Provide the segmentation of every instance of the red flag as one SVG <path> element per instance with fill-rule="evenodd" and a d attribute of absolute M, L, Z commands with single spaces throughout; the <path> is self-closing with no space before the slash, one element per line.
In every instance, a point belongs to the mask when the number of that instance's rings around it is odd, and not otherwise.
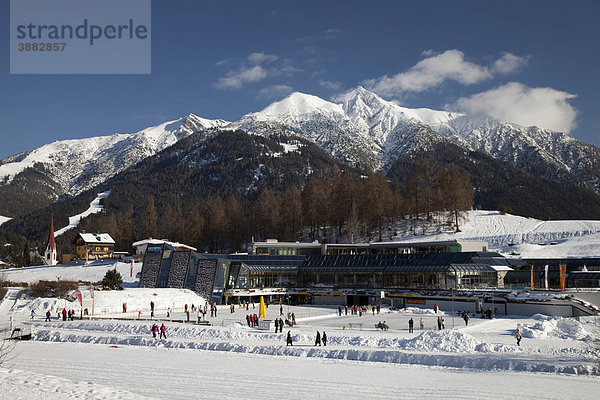
<path fill-rule="evenodd" d="M 81 307 L 82 305 L 82 295 L 80 291 L 78 290 L 76 290 L 73 295 L 77 298 L 80 304 Z"/>

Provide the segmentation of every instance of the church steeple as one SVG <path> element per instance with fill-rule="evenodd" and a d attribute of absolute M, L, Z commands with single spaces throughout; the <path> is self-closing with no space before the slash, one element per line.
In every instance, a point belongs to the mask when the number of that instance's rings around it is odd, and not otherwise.
<path fill-rule="evenodd" d="M 51 217 L 50 229 L 48 242 L 48 246 L 53 250 L 55 250 L 55 240 L 54 233 L 53 218 L 53 214 Z"/>
<path fill-rule="evenodd" d="M 53 219 L 53 214 L 51 217 L 49 237 L 44 257 L 47 265 L 55 265 L 58 263 L 54 232 Z"/>

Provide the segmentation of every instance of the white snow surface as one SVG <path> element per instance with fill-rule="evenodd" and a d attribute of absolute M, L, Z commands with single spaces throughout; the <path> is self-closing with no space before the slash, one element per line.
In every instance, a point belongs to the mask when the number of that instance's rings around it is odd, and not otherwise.
<path fill-rule="evenodd" d="M 74 216 L 69 217 L 69 225 L 58 230 L 54 232 L 55 237 L 61 235 L 65 232 L 73 229 L 78 226 L 81 220 L 92 214 L 100 213 L 105 207 L 99 203 L 103 199 L 107 199 L 111 192 L 110 190 L 98 194 L 96 198 L 90 203 L 90 207 L 85 211 L 81 213 Z"/>
<path fill-rule="evenodd" d="M 139 398 L 272 398 L 286 394 L 293 399 L 317 396 L 333 398 L 399 398 L 420 396 L 430 398 L 507 398 L 521 397 L 526 384 L 528 398 L 594 398 L 600 386 L 600 369 L 589 347 L 595 322 L 537 315 L 530 318 L 510 316 L 490 320 L 471 318 L 467 327 L 458 315 L 454 317 L 446 310 L 436 314 L 430 309 L 410 308 L 398 310 L 382 309 L 381 314 L 366 313 L 361 316 L 337 315 L 337 306 L 283 306 L 284 313 L 293 312 L 298 324 L 282 334 L 246 326 L 246 312 L 258 313 L 258 303 L 245 310 L 238 305 L 232 314 L 227 306 L 219 306 L 217 317 L 208 317 L 208 325 L 198 325 L 196 312 L 186 324 L 185 304 L 203 305 L 205 300 L 191 291 L 180 289 L 138 289 L 135 275 L 141 265 L 135 263 L 133 277 L 129 277 L 129 264 L 119 263 L 115 266 L 125 279 L 125 289 L 118 291 L 94 291 L 95 319 L 64 321 L 58 319 L 56 314 L 64 308 L 80 311 L 79 302 L 60 299 L 22 297 L 20 288 L 11 288 L 0 306 L 0 326 L 6 327 L 9 316 L 15 325 L 30 328 L 34 340 L 17 343 L 13 359 L 0 368 L 0 393 L 13 399 L 114 398 L 118 399 Z M 17 282 L 68 277 L 93 282 L 114 264 L 84 266 L 49 266 L 5 271 L 3 278 Z M 167 339 L 154 339 L 150 333 L 151 323 L 166 324 Z M 328 333 L 327 347 L 314 346 L 315 331 Z M 267 308 L 267 319 L 280 317 L 278 303 Z M 518 327 L 524 333 L 521 346 L 517 347 L 513 334 Z M 85 306 L 90 303 L 91 293 L 87 286 L 81 286 Z M 446 330 L 435 331 L 437 315 L 445 319 Z M 295 345 L 285 347 L 285 335 L 290 330 Z M 391 328 L 383 332 L 374 327 L 381 320 Z M 408 318 L 415 320 L 415 333 L 408 333 Z M 150 319 L 150 301 L 155 303 L 155 322 Z M 52 314 L 52 322 L 43 322 L 48 309 Z M 418 329 L 422 317 L 426 329 Z M 165 315 L 168 307 L 173 311 L 169 318 Z M 122 312 L 123 303 L 127 303 L 127 313 Z"/>
<path fill-rule="evenodd" d="M 472 210 L 465 213 L 464 219 L 460 225 L 461 232 L 445 232 L 424 236 L 408 234 L 399 236 L 394 240 L 409 241 L 430 241 L 462 239 L 487 241 L 489 250 L 499 252 L 507 257 L 540 258 L 600 257 L 600 221 L 594 220 L 578 220 L 546 221 L 507 214 L 503 215 L 497 211 Z"/>

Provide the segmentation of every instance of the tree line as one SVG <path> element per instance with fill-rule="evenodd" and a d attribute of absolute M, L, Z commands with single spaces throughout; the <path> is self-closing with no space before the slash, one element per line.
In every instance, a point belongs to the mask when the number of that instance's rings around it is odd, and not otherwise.
<path fill-rule="evenodd" d="M 81 222 L 80 228 L 110 233 L 117 243 L 116 249 L 129 249 L 134 241 L 150 237 L 182 242 L 208 252 L 225 252 L 244 251 L 251 240 L 262 241 L 271 238 L 287 241 L 316 240 L 322 242 L 354 242 L 364 238 L 382 241 L 386 230 L 397 220 L 407 218 L 416 221 L 430 221 L 443 215 L 443 225 L 452 222 L 455 229 L 459 228 L 460 212 L 473 208 L 473 191 L 469 177 L 453 165 L 442 167 L 427 162 L 417 163 L 406 181 L 388 180 L 382 173 L 374 172 L 362 176 L 343 171 L 335 164 L 327 177 L 311 177 L 303 188 L 292 187 L 282 190 L 264 188 L 256 197 L 243 197 L 232 193 L 226 196 L 214 195 L 204 200 L 187 205 L 183 197 L 159 208 L 153 195 L 148 195 L 144 203 L 135 207 L 131 203 L 121 214 L 110 212 L 91 216 Z"/>

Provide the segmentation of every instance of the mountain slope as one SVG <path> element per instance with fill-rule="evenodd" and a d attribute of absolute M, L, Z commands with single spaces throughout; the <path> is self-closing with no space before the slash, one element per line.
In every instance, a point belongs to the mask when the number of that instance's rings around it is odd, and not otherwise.
<path fill-rule="evenodd" d="M 49 204 L 62 197 L 73 196 L 105 181 L 121 171 L 195 133 L 209 135 L 211 129 L 243 130 L 252 134 L 276 140 L 280 135 L 312 142 L 345 164 L 363 170 L 380 170 L 388 175 L 400 159 L 417 159 L 425 153 L 442 152 L 446 149 L 453 153 L 462 152 L 473 157 L 470 163 L 463 161 L 463 169 L 468 170 L 474 181 L 482 181 L 482 176 L 490 176 L 490 172 L 468 166 L 481 161 L 481 153 L 508 164 L 496 164 L 494 169 L 511 165 L 533 176 L 560 183 L 567 191 L 574 188 L 572 204 L 595 215 L 595 206 L 588 208 L 589 201 L 596 202 L 586 189 L 600 192 L 600 149 L 576 140 L 567 134 L 534 127 L 527 128 L 485 117 L 425 109 L 408 109 L 359 87 L 330 102 L 308 94 L 294 93 L 258 112 L 247 114 L 231 123 L 220 120 L 206 120 L 193 115 L 128 135 L 115 135 L 86 139 L 56 142 L 27 153 L 12 156 L 0 162 L 0 215 L 12 217 Z M 504 189 L 495 192 L 507 193 L 511 180 L 499 183 Z M 540 199 L 530 204 L 541 204 L 541 208 L 548 208 L 546 199 Z M 554 190 L 557 186 L 549 183 L 546 188 Z M 541 211 L 532 211 L 531 206 L 526 215 Z M 492 203 L 489 199 L 481 203 Z M 513 170 L 509 175 L 516 176 Z"/>
<path fill-rule="evenodd" d="M 267 134 L 272 130 L 286 129 L 308 138 L 341 160 L 355 166 L 370 169 L 379 169 L 387 173 L 398 159 L 408 155 L 430 150 L 435 146 L 451 142 L 467 150 L 484 152 L 497 159 L 506 161 L 533 174 L 564 183 L 571 183 L 574 175 L 581 182 L 596 191 L 600 192 L 600 151 L 597 147 L 580 142 L 567 134 L 534 127 L 523 127 L 484 116 L 469 116 L 464 114 L 426 109 L 409 109 L 385 100 L 361 87 L 335 98 L 336 104 L 308 94 L 294 93 L 259 112 L 248 114 L 233 122 L 230 126 L 259 134 Z"/>
<path fill-rule="evenodd" d="M 169 213 L 174 207 L 187 216 L 192 209 L 199 210 L 206 206 L 207 201 L 217 196 L 226 199 L 233 194 L 244 200 L 253 201 L 263 189 L 268 188 L 282 191 L 291 187 L 302 187 L 310 176 L 324 177 L 335 164 L 347 169 L 347 167 L 310 141 L 282 134 L 268 138 L 239 131 L 216 129 L 210 132 L 204 131 L 190 135 L 160 152 L 121 172 L 102 184 L 73 197 L 8 221 L 0 226 L 0 234 L 8 232 L 22 235 L 42 246 L 47 236 L 48 225 L 39 222 L 48 221 L 53 213 L 56 229 L 69 225 L 69 217 L 80 213 L 88 208 L 99 192 L 110 190 L 110 196 L 102 201 L 106 213 L 93 215 L 81 221 L 78 229 L 118 231 L 133 223 L 139 227 L 143 227 L 148 219 L 146 208 L 151 197 L 162 224 L 174 223 L 170 220 Z M 145 237 L 148 233 L 139 231 L 139 236 L 130 237 L 122 235 L 123 241 L 116 244 L 121 248 L 128 248 L 136 238 Z M 75 235 L 74 231 L 68 231 L 58 238 L 63 248 L 69 244 Z M 117 227 L 114 219 L 109 229 L 107 220 L 115 217 L 119 222 Z"/>
<path fill-rule="evenodd" d="M 19 154 L 0 161 L 0 199 L 7 200 L 0 203 L 0 215 L 14 216 L 26 211 L 49 204 L 62 196 L 74 196 L 105 181 L 119 172 L 168 147 L 191 134 L 207 129 L 226 125 L 226 120 L 207 120 L 191 114 L 184 118 L 167 122 L 154 127 L 147 128 L 134 134 L 121 134 L 73 140 L 57 141 L 26 153 Z M 24 199 L 26 203 L 18 203 L 9 200 L 20 193 L 32 192 L 32 184 L 36 184 L 35 192 L 40 195 L 35 202 Z"/>

